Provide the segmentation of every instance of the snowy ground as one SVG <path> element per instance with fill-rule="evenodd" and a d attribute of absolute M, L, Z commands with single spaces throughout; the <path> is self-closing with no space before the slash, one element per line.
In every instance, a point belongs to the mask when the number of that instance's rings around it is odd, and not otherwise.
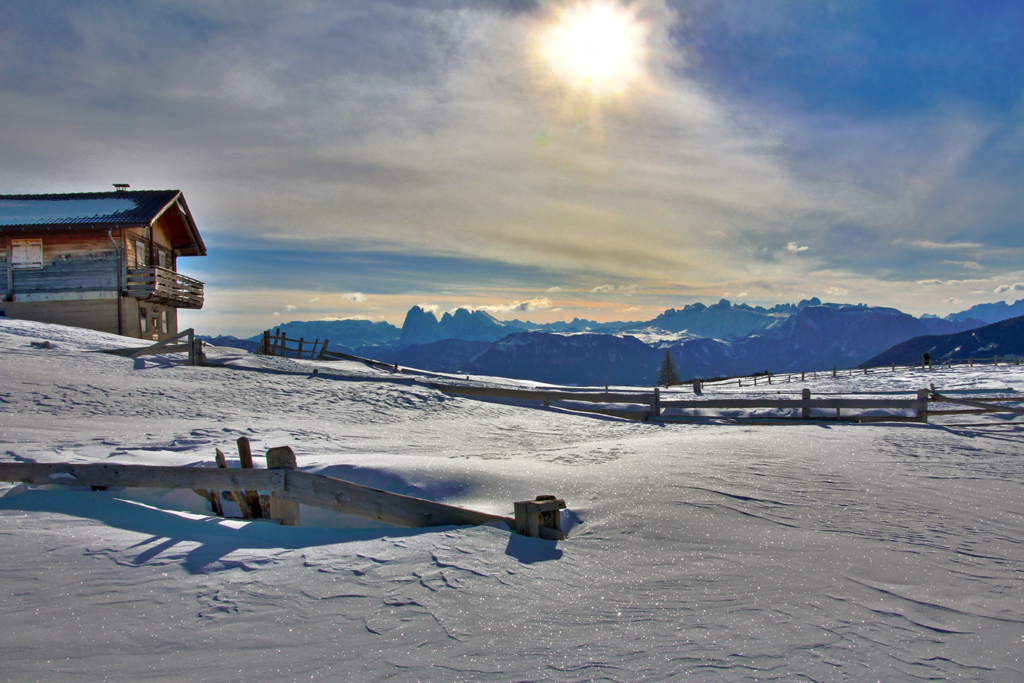
<path fill-rule="evenodd" d="M 635 423 L 455 397 L 354 363 L 311 364 L 214 349 L 209 354 L 220 367 L 184 367 L 157 356 L 141 362 L 95 352 L 130 341 L 88 331 L 0 319 L 0 458 L 6 461 L 210 464 L 217 446 L 230 453 L 237 436 L 248 435 L 257 454 L 276 444 L 293 446 L 300 468 L 486 511 L 511 515 L 512 501 L 551 492 L 567 499 L 571 539 L 557 543 L 515 536 L 503 527 L 397 530 L 302 508 L 303 528 L 204 517 L 207 502 L 189 491 L 0 487 L 0 677 L 11 680 L 239 680 L 637 681 L 642 679 L 872 681 L 941 680 L 1024 681 L 1024 468 L 1024 422 L 1011 416 L 944 418 L 941 424 L 774 426 Z M 1024 387 L 1024 367 L 995 367 L 818 379 L 807 384 L 816 394 L 829 392 Z M 801 384 L 757 388 L 758 392 L 799 391 Z"/>

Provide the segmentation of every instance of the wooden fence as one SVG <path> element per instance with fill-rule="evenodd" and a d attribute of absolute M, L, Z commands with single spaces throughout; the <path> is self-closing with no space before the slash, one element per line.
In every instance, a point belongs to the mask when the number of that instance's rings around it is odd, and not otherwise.
<path fill-rule="evenodd" d="M 546 407 L 555 403 L 561 409 L 593 413 L 628 419 L 662 422 L 675 422 L 716 419 L 781 423 L 831 421 L 866 423 L 872 422 L 928 422 L 929 415 L 974 414 L 997 412 L 1022 413 L 1020 409 L 997 404 L 1001 402 L 1023 402 L 1024 397 L 1006 398 L 988 398 L 983 402 L 974 397 L 955 398 L 926 389 L 900 394 L 877 394 L 870 397 L 813 397 L 809 389 L 803 389 L 799 397 L 768 396 L 744 398 L 703 398 L 683 399 L 672 396 L 664 397 L 660 389 L 637 393 L 551 390 L 527 390 L 487 387 L 471 387 L 438 383 L 428 384 L 443 392 L 453 395 L 543 402 Z M 683 410 L 788 410 L 792 415 L 759 415 L 725 416 L 663 415 L 664 410 L 673 408 Z M 934 402 L 970 405 L 972 410 L 932 410 L 929 405 Z M 843 411 L 895 411 L 887 414 L 851 414 Z M 572 404 L 602 404 L 606 407 L 580 407 Z"/>
<path fill-rule="evenodd" d="M 136 359 L 149 355 L 160 355 L 184 352 L 188 357 L 187 364 L 191 366 L 202 365 L 205 361 L 205 356 L 202 350 L 202 341 L 195 338 L 194 329 L 191 328 L 149 346 L 123 349 L 110 349 L 104 352 Z"/>
<path fill-rule="evenodd" d="M 891 364 L 883 366 L 848 368 L 839 368 L 835 366 L 830 370 L 773 373 L 767 372 L 741 376 L 721 377 L 705 380 L 687 380 L 680 383 L 686 386 L 696 381 L 701 386 L 717 387 L 735 385 L 739 387 L 749 386 L 770 385 L 821 378 L 876 374 L 904 371 L 930 371 L 936 369 L 964 366 L 973 367 L 977 365 L 1020 365 L 1020 357 L 1016 355 L 995 356 L 988 357 L 970 357 L 962 359 L 952 359 L 938 363 L 906 365 Z"/>
<path fill-rule="evenodd" d="M 267 451 L 267 469 L 252 469 L 251 455 L 247 467 L 228 468 L 218 448 L 217 467 L 179 467 L 98 463 L 79 464 L 63 463 L 0 463 L 0 481 L 17 482 L 34 485 L 67 485 L 99 488 L 116 487 L 145 487 L 169 489 L 191 489 L 211 502 L 215 514 L 222 515 L 221 497 L 236 502 L 244 519 L 268 517 L 288 526 L 299 526 L 299 503 L 402 527 L 425 527 L 455 525 L 479 525 L 498 520 L 529 535 L 556 540 L 564 538 L 559 519 L 550 519 L 551 503 L 526 509 L 516 502 L 516 518 L 477 511 L 386 491 L 327 476 L 299 471 L 291 447 L 276 447 Z M 248 439 L 239 439 L 240 453 L 249 449 Z M 554 500 L 554 496 L 540 496 L 537 500 Z M 270 505 L 261 507 L 261 499 Z"/>

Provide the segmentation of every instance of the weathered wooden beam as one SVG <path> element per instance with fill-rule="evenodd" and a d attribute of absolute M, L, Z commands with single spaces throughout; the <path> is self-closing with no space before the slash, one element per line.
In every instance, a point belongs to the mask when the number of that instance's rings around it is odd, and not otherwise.
<path fill-rule="evenodd" d="M 279 498 L 295 502 L 319 507 L 399 526 L 410 527 L 423 527 L 447 525 L 478 525 L 493 521 L 501 521 L 512 527 L 515 521 L 507 517 L 465 509 L 445 504 L 393 493 L 345 481 L 295 470 L 274 470 L 285 474 L 285 485 L 283 490 L 274 494 Z"/>
<path fill-rule="evenodd" d="M 285 480 L 281 471 L 162 466 L 128 465 L 101 463 L 76 464 L 62 463 L 0 463 L 0 480 L 36 485 L 61 484 L 65 485 L 205 489 L 252 488 L 268 490 L 278 490 L 284 488 Z"/>
<path fill-rule="evenodd" d="M 239 509 L 244 519 L 252 519 L 252 514 L 247 503 L 245 495 L 237 488 L 232 487 L 228 494 Z M 219 448 L 215 449 L 216 457 L 216 461 L 218 468 L 227 469 L 227 464 L 225 455 Z"/>
<path fill-rule="evenodd" d="M 153 355 L 154 353 L 161 352 L 162 349 L 183 338 L 188 337 L 194 334 L 194 328 L 189 329 L 167 338 L 153 345 L 134 351 L 129 357 L 136 358 L 145 355 Z M 165 353 L 168 351 L 162 351 Z"/>
<path fill-rule="evenodd" d="M 561 526 L 560 510 L 566 507 L 564 500 L 556 498 L 552 495 L 537 496 L 534 500 L 518 501 L 514 503 L 515 518 L 514 516 L 515 531 L 519 534 L 524 536 L 545 538 L 549 540 L 564 540 L 565 536 Z"/>
<path fill-rule="evenodd" d="M 271 519 L 279 519 L 284 526 L 299 526 L 299 503 L 281 498 L 278 492 L 271 492 L 270 497 L 269 515 Z M 291 448 L 287 446 L 270 448 L 266 455 L 268 469 L 285 469 L 293 471 L 297 468 L 297 459 Z"/>
<path fill-rule="evenodd" d="M 251 446 L 248 438 L 243 436 L 237 439 L 237 446 L 239 454 L 240 466 L 245 469 L 253 469 L 254 465 L 251 450 Z M 253 518 L 260 519 L 264 517 L 260 503 L 259 490 L 245 490 L 245 498 L 247 506 Z"/>
<path fill-rule="evenodd" d="M 1024 414 L 1024 409 L 1001 405 L 996 405 L 989 403 L 961 398 L 954 398 L 938 393 L 933 393 L 933 400 L 936 402 L 948 403 L 956 405 L 965 405 L 980 408 L 991 408 L 995 412 L 1009 412 L 1017 414 Z"/>

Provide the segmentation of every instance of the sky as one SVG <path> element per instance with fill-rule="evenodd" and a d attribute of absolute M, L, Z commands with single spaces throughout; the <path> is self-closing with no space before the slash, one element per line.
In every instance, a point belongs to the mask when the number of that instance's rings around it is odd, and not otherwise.
<path fill-rule="evenodd" d="M 401 323 L 409 307 L 484 309 L 504 320 L 646 320 L 667 308 L 722 299 L 767 306 L 808 298 L 893 307 L 915 314 L 947 314 L 979 303 L 1024 299 L 1024 54 L 1024 3 L 953 1 L 654 0 L 633 2 L 426 1 L 296 2 L 151 0 L 147 2 L 7 0 L 0 33 L 0 193 L 97 191 L 125 182 L 135 189 L 182 189 L 210 252 L 206 257 L 180 259 L 179 270 L 206 283 L 206 306 L 179 319 L 203 332 L 248 335 L 288 320 L 363 318 Z"/>

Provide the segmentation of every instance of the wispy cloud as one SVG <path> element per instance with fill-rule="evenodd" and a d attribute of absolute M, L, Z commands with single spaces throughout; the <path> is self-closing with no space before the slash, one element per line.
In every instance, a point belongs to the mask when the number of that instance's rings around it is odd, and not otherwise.
<path fill-rule="evenodd" d="M 789 242 L 786 248 L 788 252 L 795 253 L 805 252 L 810 248 L 807 246 L 801 246 L 796 242 Z"/>
<path fill-rule="evenodd" d="M 527 312 L 551 308 L 553 305 L 552 301 L 546 297 L 539 297 L 525 301 L 518 301 L 501 304 L 493 304 L 471 307 L 476 309 L 494 313 L 523 312 Z"/>
<path fill-rule="evenodd" d="M 1024 283 L 1015 283 L 1011 285 L 1003 285 L 996 287 L 993 291 L 993 293 L 998 294 L 1002 294 L 1013 291 L 1016 292 L 1024 291 Z"/>

